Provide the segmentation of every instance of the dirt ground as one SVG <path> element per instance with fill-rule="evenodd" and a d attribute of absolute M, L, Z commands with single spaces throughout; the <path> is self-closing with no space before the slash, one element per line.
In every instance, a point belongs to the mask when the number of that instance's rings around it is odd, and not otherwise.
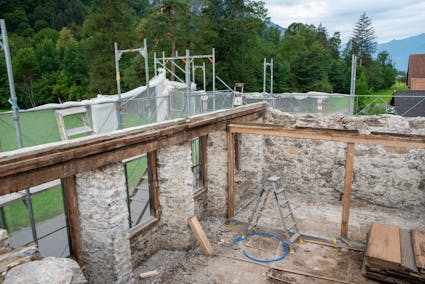
<path fill-rule="evenodd" d="M 254 201 L 239 211 L 233 220 L 226 224 L 221 224 L 219 220 L 212 219 L 202 220 L 201 223 L 215 250 L 211 256 L 205 257 L 198 246 L 189 251 L 170 251 L 162 250 L 157 253 L 136 270 L 137 274 L 155 269 L 162 273 L 157 277 L 140 283 L 204 283 L 208 284 L 223 283 L 294 283 L 298 284 L 311 283 L 378 283 L 363 277 L 362 272 L 362 267 L 366 235 L 372 223 L 392 224 L 404 228 L 410 228 L 425 229 L 425 214 L 407 214 L 401 210 L 356 204 L 351 210 L 349 228 L 349 237 L 356 250 L 308 242 L 293 244 L 294 253 L 286 256 L 283 260 L 271 263 L 263 263 L 251 261 L 243 253 L 244 249 L 250 255 L 258 259 L 274 259 L 284 254 L 284 247 L 278 240 L 264 236 L 252 236 L 239 243 L 234 240 L 243 234 L 247 228 L 246 223 L 254 206 Z M 293 194 L 289 197 L 301 232 L 327 239 L 331 241 L 340 235 L 341 205 L 337 204 L 328 204 L 324 206 L 320 203 Z M 277 209 L 272 199 L 267 202 L 259 223 L 260 230 L 276 233 L 283 237 L 285 236 L 274 229 L 282 228 Z"/>

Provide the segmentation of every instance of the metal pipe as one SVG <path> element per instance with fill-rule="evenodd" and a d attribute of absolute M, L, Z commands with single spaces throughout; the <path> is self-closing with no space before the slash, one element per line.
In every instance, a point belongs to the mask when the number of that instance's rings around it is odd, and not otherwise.
<path fill-rule="evenodd" d="M 213 110 L 216 110 L 216 80 L 216 72 L 215 59 L 216 61 L 215 52 L 215 48 L 212 48 L 212 82 L 213 100 Z"/>
<path fill-rule="evenodd" d="M 354 114 L 354 100 L 356 84 L 356 61 L 357 59 L 355 55 L 353 53 L 352 58 L 351 76 L 350 93 L 350 103 L 349 108 L 350 114 Z"/>
<path fill-rule="evenodd" d="M 117 105 L 118 119 L 118 128 L 121 129 L 122 127 L 121 107 L 121 94 L 120 75 L 119 64 L 119 60 L 121 56 L 120 52 L 118 49 L 118 47 L 117 42 L 114 42 L 115 59 L 116 71 L 116 81 L 117 89 L 118 101 Z"/>
<path fill-rule="evenodd" d="M 185 72 L 186 83 L 187 99 L 187 104 L 188 116 L 191 116 L 191 112 L 190 97 L 190 58 L 190 54 L 188 49 L 186 49 L 186 53 Z"/>
<path fill-rule="evenodd" d="M 17 136 L 18 148 L 23 148 L 22 136 L 19 119 L 19 112 L 17 104 L 17 99 L 15 89 L 13 73 L 7 34 L 6 27 L 4 19 L 0 19 L 0 23 L 2 42 L 2 47 L 4 51 L 7 70 L 10 93 L 11 97 L 10 102 L 12 105 L 12 109 L 13 113 L 12 118 L 15 122 L 16 134 Z M 26 194 L 25 198 L 28 209 L 31 226 L 31 229 L 34 242 L 38 245 L 38 240 L 33 210 L 31 197 L 29 189 L 26 189 Z"/>
<path fill-rule="evenodd" d="M 266 92 L 266 68 L 267 64 L 266 66 L 267 62 L 266 64 L 266 58 L 264 58 L 263 65 L 263 96 Z"/>
<path fill-rule="evenodd" d="M 144 42 L 144 46 L 143 51 L 144 49 L 145 65 L 145 75 L 146 79 L 147 93 L 147 97 L 150 98 L 150 91 L 149 74 L 148 56 L 147 41 L 147 40 L 145 37 Z"/>
<path fill-rule="evenodd" d="M 270 90 L 270 94 L 273 95 L 273 87 L 274 79 L 273 74 L 274 76 L 273 71 L 273 58 L 271 59 L 270 68 L 271 75 Z"/>
<path fill-rule="evenodd" d="M 154 75 L 157 76 L 158 75 L 157 72 L 157 62 L 156 53 L 155 51 L 153 57 L 154 55 Z"/>
<path fill-rule="evenodd" d="M 15 123 L 16 134 L 17 138 L 18 148 L 23 148 L 22 135 L 20 125 L 19 116 L 19 112 L 17 104 L 17 99 L 15 89 L 13 73 L 12 64 L 11 60 L 7 34 L 6 27 L 4 19 L 0 19 L 1 32 L 2 40 L 2 46 L 4 53 L 6 63 L 8 78 L 10 93 L 10 102 L 12 105 L 12 119 Z"/>
<path fill-rule="evenodd" d="M 203 69 L 203 90 L 206 91 L 206 69 L 205 62 L 203 62 L 202 71 Z"/>

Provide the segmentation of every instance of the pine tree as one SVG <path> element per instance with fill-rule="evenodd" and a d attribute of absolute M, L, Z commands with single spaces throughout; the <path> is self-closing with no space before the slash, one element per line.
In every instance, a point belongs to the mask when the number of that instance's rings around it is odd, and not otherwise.
<path fill-rule="evenodd" d="M 359 59 L 359 65 L 362 66 L 365 58 L 371 58 L 373 53 L 376 51 L 377 44 L 376 39 L 374 28 L 373 28 L 371 19 L 367 16 L 365 12 L 361 14 L 361 15 L 353 30 L 353 36 L 350 41 L 349 45 L 351 49 L 351 54 L 355 54 Z"/>

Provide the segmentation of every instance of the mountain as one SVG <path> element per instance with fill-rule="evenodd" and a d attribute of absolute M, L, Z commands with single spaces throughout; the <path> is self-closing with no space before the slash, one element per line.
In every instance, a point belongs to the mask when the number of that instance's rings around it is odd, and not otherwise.
<path fill-rule="evenodd" d="M 385 50 L 389 53 L 391 58 L 395 64 L 395 68 L 402 71 L 407 71 L 408 59 L 410 54 L 421 54 L 425 53 L 425 33 L 418 35 L 399 40 L 393 40 L 389 42 L 381 44 L 378 44 L 377 49 L 375 56 L 380 52 Z"/>
<path fill-rule="evenodd" d="M 270 21 L 267 21 L 265 22 L 267 27 L 270 28 L 276 28 L 281 32 L 281 36 L 283 36 L 286 30 L 287 29 L 283 27 Z"/>

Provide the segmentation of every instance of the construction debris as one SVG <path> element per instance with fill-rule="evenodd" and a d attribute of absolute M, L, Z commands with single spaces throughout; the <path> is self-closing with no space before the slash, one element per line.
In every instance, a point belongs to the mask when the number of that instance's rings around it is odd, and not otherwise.
<path fill-rule="evenodd" d="M 150 271 L 139 274 L 140 279 L 145 279 L 154 277 L 159 275 L 160 274 L 159 271 L 155 270 L 151 270 L 153 271 Z"/>
<path fill-rule="evenodd" d="M 373 224 L 368 235 L 368 243 L 363 265 L 363 274 L 367 277 L 389 283 L 401 283 L 405 281 L 412 283 L 425 283 L 425 273 L 423 260 L 425 256 L 425 232 L 414 230 L 406 230 L 393 226 L 378 224 Z"/>
<path fill-rule="evenodd" d="M 193 232 L 203 251 L 205 255 L 211 255 L 213 249 L 210 242 L 205 234 L 204 230 L 203 229 L 196 216 L 192 216 L 188 221 L 188 223 Z"/>
<path fill-rule="evenodd" d="M 34 242 L 24 247 L 17 248 L 9 252 L 0 255 L 0 283 L 3 280 L 7 272 L 14 267 L 35 260 L 39 260 L 41 257 L 38 249 Z"/>

